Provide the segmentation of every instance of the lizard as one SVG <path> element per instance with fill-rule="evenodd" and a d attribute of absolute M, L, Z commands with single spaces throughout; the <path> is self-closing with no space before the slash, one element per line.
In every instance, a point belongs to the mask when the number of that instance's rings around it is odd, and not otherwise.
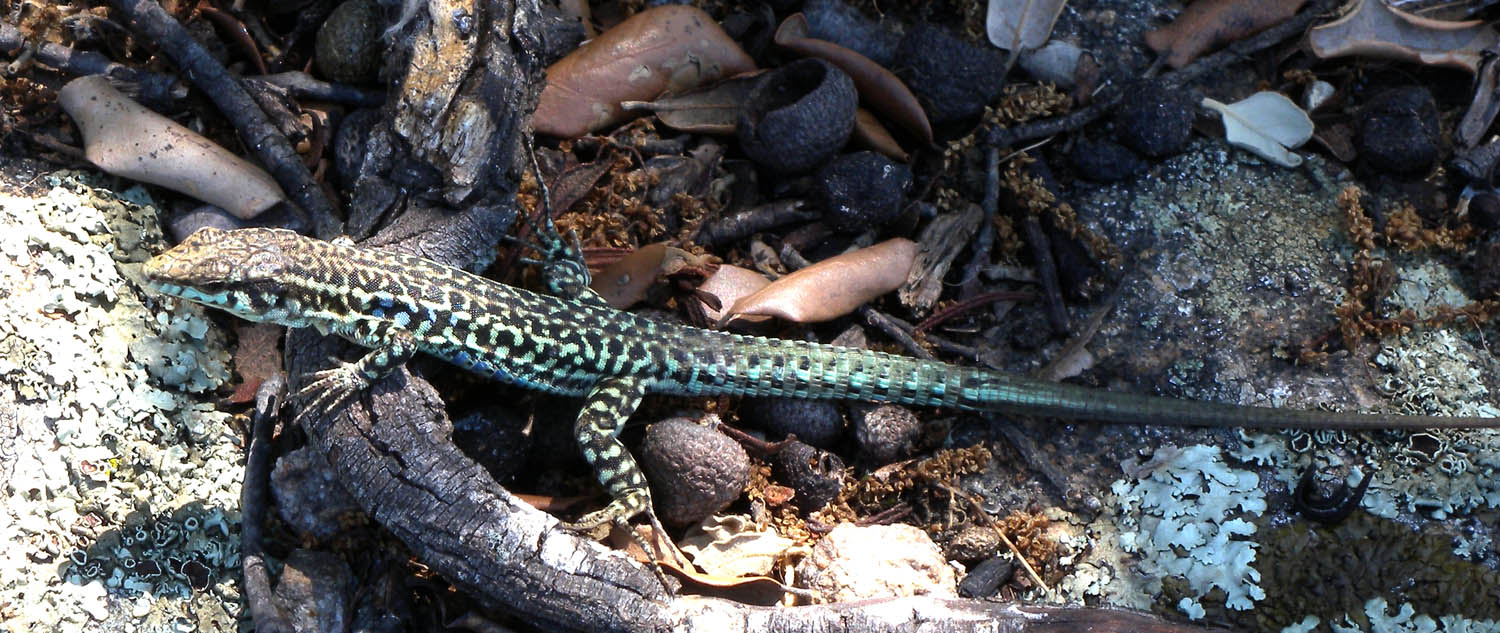
<path fill-rule="evenodd" d="M 1268 408 L 1107 391 L 862 349 L 746 335 L 660 322 L 613 308 L 588 287 L 589 273 L 575 250 L 547 264 L 547 294 L 507 285 L 419 257 L 312 239 L 284 229 L 252 228 L 229 230 L 204 228 L 142 265 L 139 281 L 149 290 L 209 306 L 247 320 L 316 329 L 372 350 L 358 360 L 315 373 L 300 394 L 312 399 L 305 409 L 328 411 L 339 402 L 390 374 L 420 351 L 489 378 L 543 392 L 585 399 L 572 432 L 611 501 L 567 526 L 582 531 L 644 515 L 661 535 L 646 479 L 618 436 L 646 393 L 688 396 L 775 396 L 869 401 L 1115 423 L 1234 427 L 1376 429 L 1471 428 L 1500 426 L 1500 418 L 1419 416 Z"/>

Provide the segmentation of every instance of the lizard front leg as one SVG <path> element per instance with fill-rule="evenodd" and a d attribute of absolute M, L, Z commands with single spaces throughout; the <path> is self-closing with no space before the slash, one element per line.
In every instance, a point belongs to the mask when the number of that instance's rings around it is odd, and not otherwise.
<path fill-rule="evenodd" d="M 639 378 L 611 377 L 602 380 L 593 387 L 587 396 L 574 427 L 575 437 L 585 458 L 594 469 L 598 480 L 610 494 L 611 502 L 603 509 L 589 513 L 566 527 L 579 531 L 589 531 L 602 524 L 612 523 L 624 530 L 649 555 L 657 551 L 645 543 L 628 525 L 629 519 L 644 513 L 659 537 L 664 540 L 670 539 L 654 512 L 647 482 L 638 465 L 618 437 L 625 423 L 638 406 L 646 391 L 645 382 Z M 665 587 L 671 589 L 660 569 L 653 565 L 653 570 Z"/>
<path fill-rule="evenodd" d="M 354 363 L 340 362 L 336 367 L 311 374 L 312 380 L 297 393 L 297 397 L 306 400 L 306 405 L 300 415 L 312 411 L 325 416 L 348 398 L 388 375 L 407 362 L 417 352 L 417 345 L 411 333 L 387 321 L 365 321 L 356 325 L 344 336 L 357 344 L 374 349 Z"/>

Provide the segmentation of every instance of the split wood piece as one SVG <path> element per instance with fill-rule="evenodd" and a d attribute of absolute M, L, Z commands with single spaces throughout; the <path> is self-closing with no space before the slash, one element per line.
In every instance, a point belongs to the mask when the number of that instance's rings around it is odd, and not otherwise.
<path fill-rule="evenodd" d="M 286 198 L 277 184 L 265 171 L 187 128 L 132 101 L 111 86 L 108 79 L 100 74 L 72 80 L 58 92 L 59 104 L 73 119 L 82 132 L 87 160 L 111 174 L 162 186 L 220 207 L 243 220 L 252 218 Z"/>
<path fill-rule="evenodd" d="M 221 64 L 154 0 L 111 0 L 110 4 L 121 13 L 131 27 L 170 58 L 200 90 L 208 96 L 236 129 L 246 147 L 251 149 L 295 204 L 307 213 L 317 236 L 328 240 L 342 234 L 341 222 L 331 203 L 285 137 L 278 132 L 233 75 Z"/>
<path fill-rule="evenodd" d="M 936 302 L 943 289 L 943 280 L 957 256 L 973 240 L 985 214 L 979 205 L 968 204 L 961 211 L 940 215 L 923 230 L 918 238 L 921 247 L 906 281 L 899 289 L 899 300 L 917 315 L 925 315 Z"/>

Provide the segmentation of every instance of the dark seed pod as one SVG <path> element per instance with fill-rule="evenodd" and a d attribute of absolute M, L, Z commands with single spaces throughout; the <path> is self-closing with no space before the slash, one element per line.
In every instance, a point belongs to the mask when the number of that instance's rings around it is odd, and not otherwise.
<path fill-rule="evenodd" d="M 875 406 L 858 406 L 854 411 L 855 436 L 862 452 L 866 457 L 878 463 L 887 463 L 904 456 L 910 452 L 922 435 L 922 424 L 911 410 L 891 403 Z"/>
<path fill-rule="evenodd" d="M 1442 142 L 1438 110 L 1431 92 L 1419 86 L 1393 88 L 1377 95 L 1366 103 L 1359 114 L 1356 144 L 1360 155 L 1371 166 L 1382 171 L 1397 173 L 1410 173 L 1427 171 L 1440 154 Z"/>
<path fill-rule="evenodd" d="M 1492 239 L 1481 245 L 1475 256 L 1470 259 L 1474 272 L 1475 284 L 1481 296 L 1491 297 L 1500 295 L 1500 240 Z"/>
<path fill-rule="evenodd" d="M 959 584 L 958 591 L 961 596 L 972 599 L 985 598 L 994 595 L 1000 586 L 1009 581 L 1015 570 L 1014 563 L 997 557 L 989 559 L 972 569 Z"/>
<path fill-rule="evenodd" d="M 1500 194 L 1493 192 L 1482 192 L 1471 199 L 1469 206 L 1469 216 L 1472 223 L 1478 227 L 1486 231 L 1500 228 Z"/>
<path fill-rule="evenodd" d="M 907 33 L 898 46 L 893 64 L 895 71 L 922 103 L 932 123 L 946 123 L 979 115 L 985 106 L 997 98 L 1005 85 L 1006 60 L 1004 54 L 993 48 L 973 45 L 940 27 L 918 22 Z"/>
<path fill-rule="evenodd" d="M 486 469 L 496 481 L 503 484 L 511 481 L 524 465 L 531 448 L 531 436 L 524 431 L 528 420 L 515 414 L 513 408 L 494 406 L 477 410 L 454 421 L 452 435 L 454 443 L 467 455 Z"/>
<path fill-rule="evenodd" d="M 315 62 L 321 74 L 332 81 L 350 83 L 366 83 L 375 80 L 381 60 L 383 18 L 377 0 L 348 0 L 334 9 L 317 33 L 315 51 Z"/>
<path fill-rule="evenodd" d="M 1071 163 L 1080 177 L 1097 182 L 1115 182 L 1124 180 L 1147 168 L 1147 163 L 1127 147 L 1106 139 L 1093 140 L 1085 138 L 1076 143 L 1069 156 Z"/>
<path fill-rule="evenodd" d="M 843 462 L 835 455 L 800 442 L 791 442 L 773 457 L 773 474 L 776 480 L 792 488 L 795 492 L 792 502 L 804 514 L 815 512 L 837 497 L 842 488 L 843 482 L 842 476 Z"/>
<path fill-rule="evenodd" d="M 1192 99 L 1185 91 L 1172 89 L 1156 82 L 1144 81 L 1128 87 L 1114 113 L 1116 136 L 1121 143 L 1146 156 L 1160 158 L 1179 153 L 1190 139 L 1195 115 L 1195 106 Z"/>
<path fill-rule="evenodd" d="M 904 165 L 894 163 L 882 155 L 872 152 L 860 152 L 837 157 L 819 170 L 812 197 L 821 204 L 826 222 L 836 230 L 846 232 L 859 232 L 883 225 L 899 216 L 906 193 L 912 182 L 911 170 Z"/>
<path fill-rule="evenodd" d="M 960 530 L 944 547 L 945 554 L 951 559 L 961 561 L 971 561 L 983 559 L 994 555 L 1001 546 L 997 531 L 992 528 L 970 524 Z"/>
<path fill-rule="evenodd" d="M 749 398 L 744 401 L 740 409 L 741 417 L 748 423 L 767 432 L 772 440 L 780 440 L 791 434 L 813 446 L 828 448 L 839 440 L 843 432 L 844 421 L 837 404 L 828 401 L 791 398 Z"/>
<path fill-rule="evenodd" d="M 668 525 L 679 526 L 694 524 L 726 507 L 737 498 L 749 482 L 750 466 L 749 457 L 738 443 L 713 429 L 682 418 L 673 418 L 649 426 L 640 449 L 641 465 L 651 482 L 659 518 Z"/>
<path fill-rule="evenodd" d="M 852 79 L 831 64 L 817 59 L 803 59 L 763 75 L 752 90 L 738 123 L 737 134 L 745 153 L 760 166 L 779 173 L 797 173 L 806 172 L 832 157 L 843 147 L 853 130 L 858 99 Z"/>

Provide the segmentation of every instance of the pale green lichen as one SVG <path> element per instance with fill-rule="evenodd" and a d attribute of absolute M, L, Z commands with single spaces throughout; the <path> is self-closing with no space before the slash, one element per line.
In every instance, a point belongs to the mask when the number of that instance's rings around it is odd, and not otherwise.
<path fill-rule="evenodd" d="M 218 390 L 231 375 L 224 338 L 196 308 L 167 306 L 142 293 L 122 276 L 119 264 L 142 261 L 164 248 L 157 211 L 140 187 L 120 195 L 105 188 L 106 179 L 62 172 L 39 178 L 41 194 L 29 197 L 0 192 L 0 310 L 8 316 L 0 322 L 0 428 L 12 433 L 9 477 L 0 487 L 0 604 L 8 604 L 5 631 L 105 630 L 172 630 L 189 613 L 188 630 L 232 630 L 239 607 L 232 581 L 241 460 L 237 434 L 227 415 L 185 393 Z M 69 575 L 71 548 L 86 547 L 134 525 L 131 518 L 154 513 L 178 513 L 189 507 L 208 507 L 224 529 L 172 541 L 189 547 L 166 557 L 198 556 L 217 565 L 211 592 L 186 598 L 161 578 Z"/>
<path fill-rule="evenodd" d="M 1445 615 L 1435 618 L 1425 614 L 1418 614 L 1411 604 L 1402 604 L 1394 613 L 1390 613 L 1389 605 L 1384 598 L 1376 597 L 1366 601 L 1363 614 L 1347 616 L 1340 621 L 1328 623 L 1334 633 L 1500 633 L 1500 622 L 1493 620 L 1475 620 L 1453 615 Z M 1320 621 L 1316 616 L 1309 616 L 1300 623 L 1283 629 L 1280 633 L 1306 633 L 1313 630 Z"/>
<path fill-rule="evenodd" d="M 1162 580 L 1173 576 L 1185 579 L 1197 596 L 1184 597 L 1177 605 L 1182 612 L 1196 619 L 1204 614 L 1197 600 L 1217 588 L 1223 592 L 1228 607 L 1246 611 L 1265 595 L 1257 583 L 1261 576 L 1251 564 L 1256 559 L 1255 543 L 1246 538 L 1256 533 L 1256 526 L 1244 517 L 1261 515 L 1267 507 L 1256 473 L 1229 468 L 1217 447 L 1198 445 L 1184 448 L 1162 447 L 1148 461 L 1130 460 L 1121 465 L 1129 479 L 1118 480 L 1111 486 L 1119 508 L 1120 542 L 1122 549 L 1140 555 L 1139 569 L 1148 576 L 1147 590 L 1159 594 Z"/>

